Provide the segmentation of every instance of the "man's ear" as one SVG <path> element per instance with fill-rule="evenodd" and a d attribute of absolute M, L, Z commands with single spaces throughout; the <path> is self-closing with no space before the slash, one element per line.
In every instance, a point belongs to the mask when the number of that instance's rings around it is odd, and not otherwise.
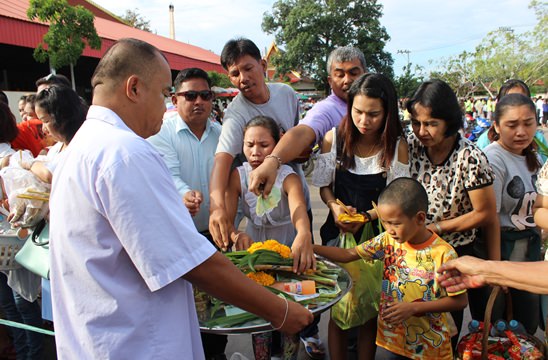
<path fill-rule="evenodd" d="M 140 90 L 141 82 L 139 78 L 135 75 L 132 75 L 127 79 L 126 84 L 126 95 L 130 101 L 135 102 L 137 101 L 140 94 Z"/>
<path fill-rule="evenodd" d="M 265 59 L 261 59 L 261 62 L 260 62 L 263 69 L 263 73 L 265 74 L 266 77 L 267 65 L 268 67 L 267 62 Z"/>
<path fill-rule="evenodd" d="M 171 101 L 174 106 L 177 106 L 178 98 L 177 100 L 177 95 L 173 94 L 171 97 Z"/>

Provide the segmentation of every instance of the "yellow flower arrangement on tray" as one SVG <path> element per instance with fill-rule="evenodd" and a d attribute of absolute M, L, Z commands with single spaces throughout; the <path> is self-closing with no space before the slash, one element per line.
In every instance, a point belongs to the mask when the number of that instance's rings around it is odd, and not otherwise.
<path fill-rule="evenodd" d="M 263 242 L 256 242 L 251 245 L 246 251 L 251 254 L 258 250 L 268 250 L 273 251 L 279 254 L 284 258 L 291 258 L 291 249 L 287 246 L 278 242 L 278 241 L 270 239 Z"/>
<path fill-rule="evenodd" d="M 259 272 L 250 272 L 246 274 L 247 277 L 253 280 L 259 284 L 264 286 L 268 286 L 272 285 L 275 281 L 275 278 L 269 274 L 266 273 L 262 271 L 257 271 Z"/>

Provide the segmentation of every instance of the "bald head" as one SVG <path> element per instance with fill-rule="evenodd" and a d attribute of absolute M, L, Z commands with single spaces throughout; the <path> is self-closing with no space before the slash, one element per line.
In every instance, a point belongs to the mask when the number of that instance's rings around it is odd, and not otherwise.
<path fill-rule="evenodd" d="M 158 49 L 151 45 L 140 40 L 129 38 L 125 38 L 119 40 L 110 47 L 98 64 L 92 77 L 91 84 L 94 89 L 99 85 L 105 85 L 109 87 L 115 86 L 126 80 L 130 75 L 137 75 L 145 79 L 149 79 L 156 69 L 158 56 L 165 57 Z"/>

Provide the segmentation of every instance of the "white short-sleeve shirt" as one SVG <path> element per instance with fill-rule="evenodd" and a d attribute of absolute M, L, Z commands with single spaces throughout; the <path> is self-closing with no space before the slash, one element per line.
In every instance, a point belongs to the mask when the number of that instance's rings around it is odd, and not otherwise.
<path fill-rule="evenodd" d="M 191 284 L 180 277 L 210 257 L 215 251 L 212 245 L 197 232 L 187 210 L 181 201 L 165 163 L 152 145 L 132 132 L 115 113 L 106 108 L 92 106 L 84 123 L 64 152 L 63 160 L 56 169 L 50 203 L 51 276 L 53 311 L 56 328 L 57 355 L 62 359 L 203 359 L 203 355 Z"/>

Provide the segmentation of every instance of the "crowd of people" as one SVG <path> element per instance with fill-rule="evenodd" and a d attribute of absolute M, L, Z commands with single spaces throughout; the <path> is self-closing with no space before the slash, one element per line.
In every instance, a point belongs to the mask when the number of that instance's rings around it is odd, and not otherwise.
<path fill-rule="evenodd" d="M 7 319 L 41 327 L 43 318 L 54 323 L 58 359 L 149 358 L 226 359 L 227 336 L 200 333 L 193 298 L 193 286 L 270 321 L 274 330 L 266 336 L 252 336 L 256 359 L 265 359 L 280 352 L 285 341 L 301 342 L 310 358 L 344 359 L 353 346 L 359 359 L 374 359 L 376 355 L 392 359 L 452 359 L 463 325 L 463 310 L 468 304 L 473 319 L 482 319 L 491 285 L 510 286 L 513 315 L 532 334 L 547 316 L 541 313 L 541 293 L 548 293 L 548 281 L 538 274 L 547 266 L 542 257 L 540 228 L 548 228 L 548 171 L 537 151 L 538 108 L 523 81 L 509 80 L 492 102 L 462 105 L 449 85 L 440 80 L 425 81 L 403 105 L 413 131 L 407 136 L 400 118 L 399 100 L 393 82 L 383 74 L 368 73 L 364 54 L 354 47 L 339 47 L 328 56 L 327 69 L 331 94 L 308 110 L 303 119 L 296 94 L 287 84 L 265 82 L 266 63 L 253 41 L 242 38 L 227 41 L 221 55 L 221 63 L 239 93 L 224 110 L 217 106 L 209 74 L 198 68 L 182 69 L 172 83 L 168 61 L 158 49 L 138 39 L 119 39 L 104 55 L 92 76 L 93 100 L 89 109 L 62 75 L 51 75 L 37 80 L 37 92 L 21 98 L 18 105 L 22 121 L 18 125 L 7 104 L 0 103 L 1 167 L 19 166 L 52 186 L 47 224 L 50 240 L 50 281 L 22 269 L 0 272 L 0 305 Z M 279 298 L 241 273 L 221 252 L 247 249 L 253 242 L 275 239 L 291 248 L 295 274 L 317 267 L 315 254 L 337 261 L 376 260 L 365 265 L 373 286 L 380 291 L 360 323 L 348 329 L 329 319 L 327 349 L 319 338 L 319 319 L 298 303 Z M 311 180 L 329 212 L 320 230 L 320 239 L 313 240 L 309 188 L 300 165 L 315 144 L 320 146 Z M 480 148 L 462 135 L 465 113 L 472 110 L 493 119 L 485 147 Z M 11 329 L 17 359 L 39 359 L 43 337 L 32 330 Z M 345 250 L 336 246 L 341 234 L 352 234 L 360 245 Z M 341 213 L 363 214 L 366 224 L 339 221 Z M 21 273 L 34 278 L 34 287 L 23 289 L 16 284 Z M 19 150 L 29 150 L 31 161 L 12 156 Z M 166 102 L 175 108 L 166 113 Z M 494 312 L 503 313 L 503 303 Z"/>

